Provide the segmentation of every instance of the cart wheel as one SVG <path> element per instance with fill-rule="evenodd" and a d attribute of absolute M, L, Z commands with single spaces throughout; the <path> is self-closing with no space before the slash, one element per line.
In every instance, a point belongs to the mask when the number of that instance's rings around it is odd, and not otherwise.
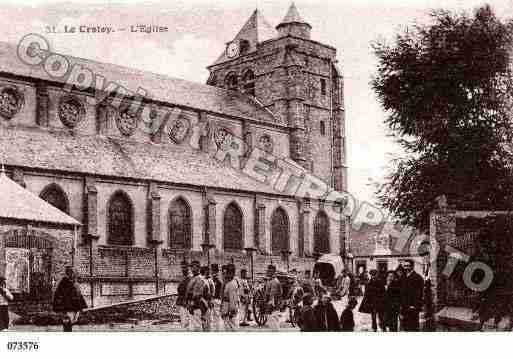
<path fill-rule="evenodd" d="M 266 310 L 265 296 L 260 291 L 256 293 L 253 299 L 253 312 L 255 320 L 259 326 L 262 326 L 266 324 L 268 318 L 268 314 Z"/>

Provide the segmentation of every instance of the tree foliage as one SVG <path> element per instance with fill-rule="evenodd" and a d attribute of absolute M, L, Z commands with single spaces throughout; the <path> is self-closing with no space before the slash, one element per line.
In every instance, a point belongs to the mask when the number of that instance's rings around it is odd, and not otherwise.
<path fill-rule="evenodd" d="M 470 15 L 465 13 L 457 14 L 442 10 L 430 12 L 431 21 L 429 25 L 415 25 L 396 35 L 394 43 L 376 42 L 373 47 L 378 60 L 377 73 L 371 84 L 382 106 L 387 112 L 386 124 L 405 152 L 405 157 L 396 160 L 392 170 L 378 192 L 382 205 L 405 223 L 424 229 L 428 227 L 428 214 L 435 206 L 435 199 L 444 193 L 452 205 L 462 208 L 503 209 L 512 204 L 513 180 L 510 174 L 510 153 L 506 144 L 513 143 L 512 119 L 513 83 L 511 55 L 513 27 L 511 22 L 498 19 L 489 6 L 483 6 Z"/>

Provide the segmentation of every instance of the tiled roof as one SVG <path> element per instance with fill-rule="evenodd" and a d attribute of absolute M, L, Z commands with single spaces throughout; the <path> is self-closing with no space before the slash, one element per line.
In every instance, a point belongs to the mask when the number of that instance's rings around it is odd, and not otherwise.
<path fill-rule="evenodd" d="M 110 82 L 114 82 L 135 93 L 140 88 L 147 90 L 150 99 L 176 105 L 184 106 L 217 113 L 243 118 L 274 122 L 274 116 L 249 98 L 241 93 L 153 73 L 115 65 L 65 55 L 72 65 L 79 64 L 88 68 L 96 75 L 100 75 L 105 78 L 104 87 Z M 18 58 L 16 46 L 0 41 L 0 72 L 8 73 L 26 77 L 64 83 L 66 76 L 62 78 L 56 78 L 48 75 L 42 66 L 29 66 Z M 141 52 L 142 57 L 148 55 Z M 96 87 L 101 85 L 95 83 Z"/>
<path fill-rule="evenodd" d="M 129 178 L 144 179 L 168 182 L 179 184 L 186 184 L 274 194 L 278 193 L 272 187 L 259 182 L 232 168 L 226 163 L 221 163 L 207 154 L 191 148 L 188 144 L 177 145 L 173 144 L 159 144 L 139 142 L 101 136 L 73 136 L 61 130 L 52 131 L 35 127 L 23 127 L 0 124 L 0 148 L 6 165 L 18 166 Z"/>
<path fill-rule="evenodd" d="M 31 192 L 22 187 L 18 184 L 7 177 L 2 170 L 0 173 L 0 218 L 16 219 L 34 222 L 54 223 L 72 225 L 80 225 L 80 223 L 60 210 L 54 207 Z"/>

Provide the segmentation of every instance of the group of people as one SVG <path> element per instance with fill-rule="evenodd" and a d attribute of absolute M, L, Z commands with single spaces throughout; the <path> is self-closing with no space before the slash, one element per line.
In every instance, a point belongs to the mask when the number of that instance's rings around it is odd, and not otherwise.
<path fill-rule="evenodd" d="M 199 261 L 193 261 L 190 265 L 182 262 L 182 270 L 183 278 L 178 287 L 178 295 L 176 304 L 179 310 L 181 327 L 184 330 L 200 331 L 223 330 L 231 331 L 236 330 L 241 326 L 248 326 L 252 316 L 250 306 L 252 294 L 252 286 L 247 278 L 247 273 L 245 269 L 240 270 L 240 276 L 236 276 L 236 269 L 233 263 L 221 266 L 221 278 L 219 278 L 219 266 L 215 264 L 201 267 Z M 269 325 L 272 328 L 280 325 L 276 313 L 279 307 L 283 289 L 276 277 L 276 269 L 269 265 L 265 287 L 267 302 L 267 307 L 269 311 Z"/>
<path fill-rule="evenodd" d="M 286 303 L 289 308 L 289 321 L 297 323 L 302 331 L 351 331 L 355 330 L 354 310 L 358 304 L 359 288 L 351 274 L 344 270 L 337 276 L 329 289 L 320 277 L 320 273 L 314 272 L 310 277 L 310 271 L 306 271 L 304 276 L 300 281 L 296 273 L 292 273 L 293 283 L 285 289 L 277 276 L 276 268 L 269 264 L 263 286 L 257 290 L 263 291 L 268 328 L 277 331 L 281 325 L 281 315 Z M 223 330 L 230 331 L 237 330 L 241 326 L 248 326 L 252 318 L 251 303 L 255 288 L 248 279 L 246 270 L 242 269 L 237 277 L 234 263 L 221 266 L 221 274 L 217 264 L 202 267 L 198 260 L 191 263 L 182 263 L 183 278 L 178 287 L 177 305 L 182 330 L 202 331 Z M 370 277 L 365 282 L 363 299 L 358 310 L 371 315 L 372 330 L 393 331 L 419 331 L 419 314 L 422 310 L 423 303 L 424 283 L 422 276 L 415 272 L 413 260 L 406 260 L 394 271 L 388 271 L 385 276 L 380 276 L 376 270 L 369 271 Z M 66 267 L 64 276 L 59 283 L 54 295 L 53 307 L 54 311 L 61 314 L 64 331 L 71 331 L 86 303 L 76 282 L 72 267 Z M 8 304 L 14 298 L 6 286 L 5 278 L 0 277 L 0 331 L 9 327 Z M 332 301 L 338 301 L 344 308 L 339 318 Z"/>
<path fill-rule="evenodd" d="M 381 278 L 376 270 L 369 271 L 370 278 L 365 286 L 365 291 L 363 299 L 359 309 L 360 312 L 370 314 L 372 319 L 372 328 L 375 332 L 379 328 L 383 331 L 403 331 L 419 331 L 419 315 L 422 310 L 423 305 L 424 287 L 424 278 L 414 270 L 414 262 L 408 259 L 394 271 L 387 271 L 385 278 Z"/>

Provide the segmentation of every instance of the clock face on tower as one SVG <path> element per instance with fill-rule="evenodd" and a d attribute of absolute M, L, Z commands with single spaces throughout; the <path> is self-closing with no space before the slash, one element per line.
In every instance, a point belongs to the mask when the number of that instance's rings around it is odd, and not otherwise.
<path fill-rule="evenodd" d="M 227 44 L 226 53 L 228 58 L 234 58 L 239 55 L 239 44 L 235 41 L 233 41 Z"/>

